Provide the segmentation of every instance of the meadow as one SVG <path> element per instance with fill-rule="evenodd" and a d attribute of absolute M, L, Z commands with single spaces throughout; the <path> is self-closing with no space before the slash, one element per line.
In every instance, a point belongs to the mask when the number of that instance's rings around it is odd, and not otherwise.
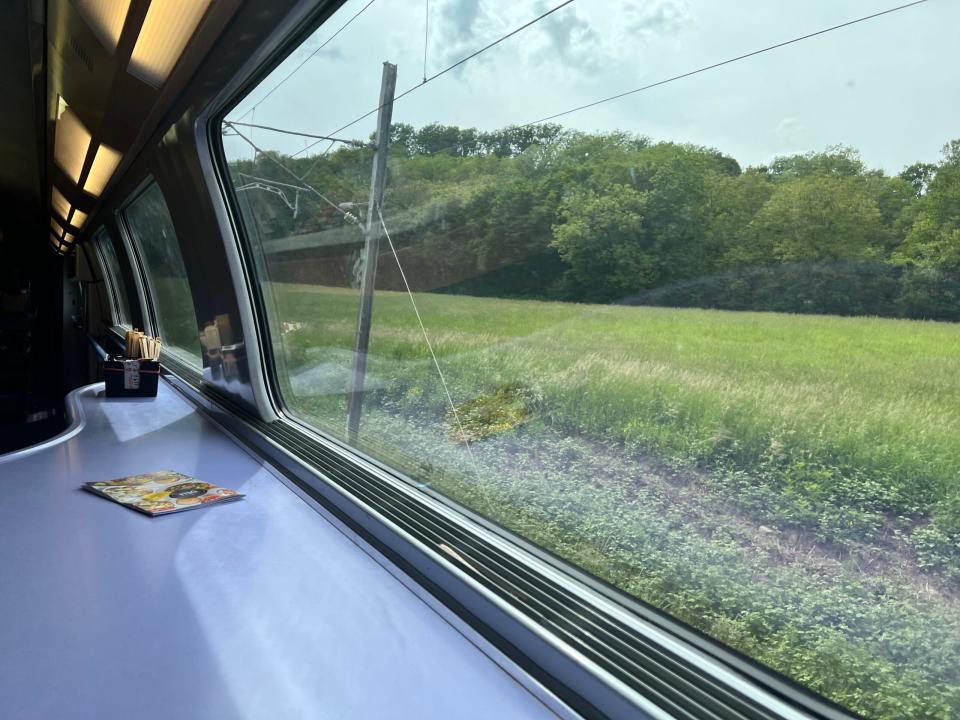
<path fill-rule="evenodd" d="M 377 291 L 360 444 L 364 450 L 621 588 L 855 711 L 874 718 L 946 718 L 960 715 L 960 325 L 950 323 L 547 302 L 417 293 L 415 298 L 450 391 L 451 409 L 406 293 Z M 337 437 L 343 433 L 358 298 L 354 290 L 276 283 L 268 288 L 278 364 L 286 401 L 295 413 Z"/>

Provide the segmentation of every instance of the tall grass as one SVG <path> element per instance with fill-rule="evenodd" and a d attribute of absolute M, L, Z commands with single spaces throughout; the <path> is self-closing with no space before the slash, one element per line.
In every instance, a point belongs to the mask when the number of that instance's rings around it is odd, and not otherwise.
<path fill-rule="evenodd" d="M 491 416 L 465 418 L 468 429 L 488 420 L 467 454 L 406 294 L 376 292 L 361 447 L 383 460 L 631 593 L 868 717 L 948 718 L 960 714 L 960 598 L 950 584 L 960 579 L 960 355 L 960 326 L 912 321 L 587 305 L 421 294 L 415 298 L 459 413 L 481 410 Z M 303 326 L 276 339 L 287 399 L 294 410 L 336 436 L 343 431 L 357 310 L 355 291 L 279 284 L 272 289 L 279 319 Z M 323 389 L 294 382 L 304 372 L 323 375 Z M 780 543 L 795 537 L 803 552 Z"/>
<path fill-rule="evenodd" d="M 960 490 L 960 327 L 951 324 L 914 321 L 635 307 L 616 307 L 419 294 L 417 302 L 457 403 L 511 383 L 530 387 L 537 413 L 554 426 L 602 439 L 636 444 L 686 459 L 731 462 L 743 468 L 772 463 L 831 467 L 877 479 L 897 490 L 897 498 L 886 510 L 908 513 L 926 512 L 941 499 Z M 443 403 L 422 335 L 405 294 L 378 291 L 374 307 L 370 373 L 423 389 L 419 402 Z M 352 350 L 356 300 L 351 291 L 292 286 L 278 292 L 284 319 L 305 322 L 306 331 L 289 339 L 292 355 L 304 361 L 306 348 L 331 347 Z"/>

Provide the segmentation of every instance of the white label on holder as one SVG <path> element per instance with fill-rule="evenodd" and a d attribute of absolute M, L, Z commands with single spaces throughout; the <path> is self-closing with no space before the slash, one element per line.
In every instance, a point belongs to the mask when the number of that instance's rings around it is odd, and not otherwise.
<path fill-rule="evenodd" d="M 126 360 L 123 362 L 124 376 L 124 389 L 133 390 L 139 389 L 140 385 L 140 368 L 139 361 L 135 360 Z"/>

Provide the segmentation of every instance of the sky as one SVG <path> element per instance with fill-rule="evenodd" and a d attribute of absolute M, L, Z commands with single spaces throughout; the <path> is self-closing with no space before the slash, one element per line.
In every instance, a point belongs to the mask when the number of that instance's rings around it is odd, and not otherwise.
<path fill-rule="evenodd" d="M 960 136 L 960 0 L 930 0 L 926 3 L 560 118 L 563 126 L 586 131 L 623 130 L 661 140 L 708 145 L 736 158 L 743 166 L 767 163 L 775 157 L 845 145 L 858 149 L 867 165 L 894 174 L 915 161 L 936 162 L 944 143 Z M 534 121 L 549 115 L 901 4 L 907 0 L 577 0 L 396 102 L 393 119 L 419 127 L 433 122 L 487 130 Z M 425 0 L 377 0 L 252 112 L 247 113 L 266 93 L 350 19 L 368 0 L 348 0 L 229 114 L 230 119 L 325 135 L 377 106 L 383 61 L 398 65 L 398 93 L 421 83 L 424 73 Z M 428 77 L 556 6 L 561 0 L 430 0 L 426 39 Z M 291 154 L 304 150 L 304 139 L 256 129 L 253 138 L 258 146 Z M 375 127 L 374 115 L 339 134 L 351 138 L 367 138 Z M 252 157 L 253 150 L 239 138 L 226 138 L 227 157 Z"/>

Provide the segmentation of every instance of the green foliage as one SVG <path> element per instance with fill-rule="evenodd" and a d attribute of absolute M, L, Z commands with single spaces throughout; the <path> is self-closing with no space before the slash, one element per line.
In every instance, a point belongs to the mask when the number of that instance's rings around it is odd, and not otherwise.
<path fill-rule="evenodd" d="M 833 177 L 858 177 L 864 174 L 866 167 L 856 149 L 842 146 L 831 146 L 823 152 L 813 152 L 776 158 L 765 170 L 778 181 L 787 181 L 814 175 Z"/>
<path fill-rule="evenodd" d="M 776 261 L 785 263 L 868 258 L 875 254 L 873 243 L 880 234 L 880 213 L 875 201 L 865 193 L 860 182 L 855 179 L 815 174 L 779 186 L 768 201 L 757 213 L 748 226 L 747 235 L 748 244 L 761 255 L 756 259 L 772 258 Z"/>
<path fill-rule="evenodd" d="M 549 125 L 486 131 L 433 124 L 420 128 L 393 126 L 385 208 L 388 226 L 453 395 L 458 418 L 451 412 L 391 253 L 381 255 L 360 444 L 365 451 L 644 600 L 864 715 L 880 719 L 960 717 L 960 628 L 956 612 L 960 575 L 959 336 L 955 325 L 843 315 L 960 321 L 960 142 L 951 143 L 936 166 L 916 163 L 894 178 L 867 167 L 854 149 L 840 147 L 777 159 L 765 167 L 745 168 L 716 149 L 662 142 L 625 132 L 581 133 Z M 292 411 L 332 435 L 342 435 L 357 313 L 354 266 L 362 236 L 316 194 L 301 192 L 296 216 L 278 195 L 251 190 L 239 194 L 271 280 L 263 288 L 275 320 L 300 329 L 273 333 L 284 397 Z M 300 176 L 338 202 L 367 201 L 371 149 L 342 148 L 322 157 L 291 158 L 265 153 L 233 170 L 287 184 Z M 665 307 L 605 307 L 587 302 Z M 303 241 L 310 251 L 283 250 Z"/>
<path fill-rule="evenodd" d="M 749 234 L 751 220 L 769 200 L 775 188 L 764 173 L 752 169 L 738 176 L 729 176 L 714 174 L 707 177 L 704 232 L 704 259 L 712 270 L 711 276 L 720 271 L 739 268 L 746 263 L 762 262 L 764 258 L 757 258 Z"/>
<path fill-rule="evenodd" d="M 530 413 L 525 404 L 522 386 L 510 384 L 461 403 L 445 415 L 450 435 L 459 443 L 470 443 L 511 430 L 530 419 Z"/>
<path fill-rule="evenodd" d="M 914 192 L 917 197 L 922 196 L 926 191 L 936 174 L 937 168 L 936 164 L 919 162 L 911 165 L 906 168 L 900 173 L 899 177 L 910 184 Z"/>
<path fill-rule="evenodd" d="M 943 148 L 944 160 L 938 168 L 932 180 L 927 181 L 925 194 L 917 200 L 917 210 L 912 214 L 913 222 L 903 242 L 894 255 L 894 260 L 907 264 L 954 273 L 960 272 L 960 141 L 954 141 Z"/>
<path fill-rule="evenodd" d="M 649 195 L 623 185 L 613 185 L 603 197 L 592 191 L 574 194 L 560 206 L 561 223 L 555 228 L 552 246 L 556 248 L 562 260 L 569 266 L 565 286 L 567 291 L 585 300 L 598 302 L 612 299 L 651 285 L 656 281 L 659 270 L 643 242 L 643 221 Z"/>
<path fill-rule="evenodd" d="M 524 126 L 512 126 L 489 132 L 479 131 L 474 128 L 462 128 L 433 123 L 416 130 L 408 124 L 400 123 L 391 126 L 390 140 L 392 149 L 408 156 L 423 155 L 427 156 L 446 155 L 456 157 L 491 155 L 498 157 L 513 157 L 536 145 L 543 146 L 558 142 L 566 135 L 561 125 L 547 124 Z"/>
<path fill-rule="evenodd" d="M 935 570 L 943 573 L 951 580 L 960 580 L 960 532 L 950 532 L 940 527 L 937 522 L 915 530 L 910 536 L 909 541 L 916 552 L 918 565 L 925 570 Z"/>
<path fill-rule="evenodd" d="M 875 315 L 927 319 L 956 319 L 960 265 L 960 142 L 949 143 L 939 164 L 914 163 L 895 178 L 868 168 L 854 149 L 843 147 L 779 158 L 767 166 L 742 170 L 736 160 L 714 149 L 664 142 L 620 131 L 598 134 L 570 131 L 552 124 L 487 131 L 434 124 L 417 129 L 403 123 L 393 126 L 386 205 L 392 235 L 415 271 L 420 289 L 486 296 L 560 299 L 579 302 L 668 302 L 679 306 Z M 365 203 L 372 155 L 370 148 L 342 148 L 321 157 L 288 158 L 268 152 L 235 164 L 236 172 L 290 184 L 300 176 L 338 202 Z M 300 192 L 296 217 L 277 195 L 248 190 L 241 199 L 255 209 L 257 232 L 266 239 L 344 230 L 342 214 L 313 193 Z M 386 289 L 402 288 L 398 274 L 386 272 L 382 280 Z M 328 269 L 316 282 L 334 285 Z M 292 279 L 303 280 L 308 269 L 300 268 Z"/>
<path fill-rule="evenodd" d="M 417 293 L 415 297 L 471 442 L 470 462 L 405 293 L 376 292 L 369 373 L 376 383 L 363 409 L 362 449 L 651 604 L 870 718 L 947 718 L 960 712 L 960 626 L 948 591 L 923 595 L 923 587 L 956 584 L 960 563 L 947 526 L 958 491 L 960 333 L 953 325 L 908 321 L 585 305 Z M 347 290 L 281 284 L 268 286 L 282 319 L 305 325 L 286 339 L 305 353 L 301 370 L 320 367 L 325 379 L 349 371 L 357 293 Z M 293 411 L 335 434 L 343 433 L 344 406 L 332 404 L 328 385 L 285 395 Z"/>

